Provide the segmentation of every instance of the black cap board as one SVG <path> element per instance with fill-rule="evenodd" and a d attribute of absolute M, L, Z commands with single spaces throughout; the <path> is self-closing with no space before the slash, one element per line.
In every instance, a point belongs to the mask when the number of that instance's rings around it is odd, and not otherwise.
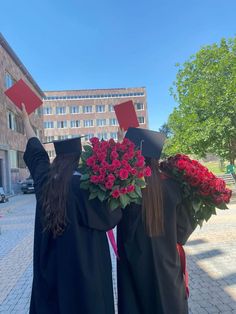
<path fill-rule="evenodd" d="M 76 153 L 80 154 L 82 150 L 81 139 L 81 137 L 77 137 L 75 138 L 67 139 L 63 140 L 59 140 L 45 143 L 43 144 L 53 143 L 54 145 L 55 151 L 57 156 L 58 155 L 67 154 Z"/>
<path fill-rule="evenodd" d="M 140 148 L 144 157 L 149 157 L 159 159 L 160 157 L 163 146 L 164 145 L 165 137 L 162 133 L 150 130 L 139 128 L 129 128 L 125 136 L 127 138 L 133 142 L 136 146 Z"/>

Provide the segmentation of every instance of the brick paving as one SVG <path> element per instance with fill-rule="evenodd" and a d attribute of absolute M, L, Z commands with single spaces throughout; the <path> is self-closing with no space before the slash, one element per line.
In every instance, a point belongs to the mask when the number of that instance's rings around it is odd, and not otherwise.
<path fill-rule="evenodd" d="M 232 313 L 236 314 L 236 233 L 236 205 L 231 205 L 231 210 L 225 211 L 218 211 L 217 216 L 212 217 L 210 221 L 204 225 L 202 229 L 197 229 L 191 237 L 186 247 L 187 259 L 190 278 L 190 296 L 189 300 L 190 314 L 219 313 L 227 314 Z M 10 199 L 8 203 L 4 204 L 0 204 L 0 226 L 1 230 L 0 241 L 0 313 L 3 314 L 13 313 L 18 314 L 24 314 L 28 313 L 29 304 L 32 280 L 32 249 L 34 218 L 34 212 L 35 202 L 34 195 L 21 195 Z M 114 291 L 115 297 L 117 300 L 117 291 L 115 285 L 116 281 L 114 277 Z M 115 262 L 114 254 L 112 254 L 113 266 Z M 115 272 L 113 269 L 113 275 L 115 278 Z"/>

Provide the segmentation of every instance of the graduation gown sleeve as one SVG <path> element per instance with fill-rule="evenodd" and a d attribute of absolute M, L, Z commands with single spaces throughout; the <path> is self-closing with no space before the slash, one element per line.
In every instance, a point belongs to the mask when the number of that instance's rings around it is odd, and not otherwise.
<path fill-rule="evenodd" d="M 36 195 L 38 190 L 41 186 L 45 178 L 45 175 L 47 175 L 49 169 L 50 163 L 48 155 L 38 138 L 34 137 L 33 137 L 28 140 L 25 153 L 24 154 L 24 160 L 27 166 L 34 181 L 35 191 L 36 189 Z"/>

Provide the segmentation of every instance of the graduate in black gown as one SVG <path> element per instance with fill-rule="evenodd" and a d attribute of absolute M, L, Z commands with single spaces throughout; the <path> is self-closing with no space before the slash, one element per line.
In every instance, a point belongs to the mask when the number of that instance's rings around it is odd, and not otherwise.
<path fill-rule="evenodd" d="M 37 203 L 36 208 L 34 243 L 33 276 L 32 294 L 29 314 L 114 314 L 114 306 L 111 263 L 106 231 L 114 227 L 119 221 L 122 215 L 120 210 L 110 211 L 104 204 L 97 200 L 88 201 L 88 192 L 80 189 L 80 174 L 76 171 L 81 151 L 81 143 L 79 138 L 54 143 L 57 155 L 51 166 L 47 154 L 31 127 L 27 113 L 23 110 L 23 118 L 28 141 L 24 157 L 25 162 L 29 169 L 34 182 Z"/>
<path fill-rule="evenodd" d="M 180 259 L 176 246 L 177 242 L 183 245 L 193 231 L 195 227 L 183 206 L 179 186 L 174 180 L 165 176 L 161 175 L 158 166 L 158 161 L 164 141 L 160 138 L 160 133 L 152 131 L 140 129 L 129 129 L 126 136 L 138 146 L 142 145 L 142 153 L 145 157 L 146 164 L 150 166 L 152 171 L 151 177 L 147 178 L 147 187 L 142 190 L 142 205 L 138 205 L 134 204 L 127 207 L 123 210 L 123 217 L 118 226 L 117 243 L 118 241 L 118 253 L 120 258 L 117 263 L 118 281 L 118 306 L 119 314 L 184 314 L 188 313 L 188 308 L 186 291 Z"/>

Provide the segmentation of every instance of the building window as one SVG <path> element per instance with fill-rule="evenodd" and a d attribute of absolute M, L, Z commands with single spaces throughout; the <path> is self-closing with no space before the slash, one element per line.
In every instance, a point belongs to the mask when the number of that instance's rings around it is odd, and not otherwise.
<path fill-rule="evenodd" d="M 16 82 L 10 74 L 6 72 L 5 75 L 5 87 L 8 89 L 9 88 Z"/>
<path fill-rule="evenodd" d="M 52 108 L 50 107 L 44 107 L 43 110 L 43 114 L 46 115 L 51 115 L 52 113 Z"/>
<path fill-rule="evenodd" d="M 99 113 L 105 112 L 105 105 L 96 105 L 96 112 Z"/>
<path fill-rule="evenodd" d="M 63 140 L 68 139 L 68 135 L 59 135 L 58 138 L 58 140 Z"/>
<path fill-rule="evenodd" d="M 54 122 L 52 121 L 44 121 L 44 127 L 45 129 L 49 129 L 54 128 Z"/>
<path fill-rule="evenodd" d="M 13 168 L 18 168 L 17 165 L 17 151 L 13 150 L 11 150 L 9 151 L 10 167 Z"/>
<path fill-rule="evenodd" d="M 26 166 L 23 158 L 24 152 L 18 151 L 17 152 L 17 164 L 18 168 L 26 168 Z"/>
<path fill-rule="evenodd" d="M 45 138 L 46 142 L 50 142 L 54 141 L 54 136 L 46 136 Z"/>
<path fill-rule="evenodd" d="M 9 111 L 8 110 L 7 114 L 8 128 L 12 130 L 15 130 L 16 128 L 16 121 L 14 113 L 13 113 Z"/>
<path fill-rule="evenodd" d="M 95 136 L 94 135 L 93 133 L 89 133 L 87 134 L 86 134 L 84 138 L 85 140 L 86 141 L 87 141 Z"/>
<path fill-rule="evenodd" d="M 109 106 L 109 112 L 114 112 L 114 107 L 111 103 Z"/>
<path fill-rule="evenodd" d="M 101 133 L 98 133 L 97 138 L 98 136 L 99 140 L 103 140 L 101 139 L 106 140 L 107 138 L 107 133 L 105 132 Z"/>
<path fill-rule="evenodd" d="M 138 118 L 138 122 L 141 124 L 144 124 L 145 122 L 145 118 L 143 116 L 139 116 Z"/>
<path fill-rule="evenodd" d="M 119 125 L 118 124 L 118 122 L 116 118 L 110 118 L 109 120 L 109 124 L 113 126 Z"/>
<path fill-rule="evenodd" d="M 71 106 L 70 108 L 70 112 L 71 114 L 75 114 L 79 113 L 79 106 Z"/>
<path fill-rule="evenodd" d="M 84 106 L 83 109 L 83 113 L 92 113 L 92 106 Z"/>
<path fill-rule="evenodd" d="M 80 120 L 72 120 L 74 121 L 70 121 L 70 124 L 71 128 L 76 128 L 80 127 Z"/>
<path fill-rule="evenodd" d="M 96 125 L 99 126 L 105 126 L 106 124 L 106 119 L 97 119 L 96 121 Z"/>
<path fill-rule="evenodd" d="M 93 125 L 93 120 L 84 120 L 84 127 L 92 127 Z"/>
<path fill-rule="evenodd" d="M 136 110 L 144 110 L 144 104 L 142 103 L 137 103 L 135 104 Z"/>
<path fill-rule="evenodd" d="M 67 128 L 67 121 L 57 121 L 57 128 Z"/>
<path fill-rule="evenodd" d="M 66 107 L 62 106 L 64 107 L 57 107 L 56 110 L 56 114 L 61 115 L 66 114 Z"/>
<path fill-rule="evenodd" d="M 110 137 L 116 140 L 118 139 L 117 132 L 111 132 L 110 135 Z"/>
<path fill-rule="evenodd" d="M 15 116 L 15 130 L 19 133 L 24 134 L 24 126 L 22 118 L 18 116 Z"/>

